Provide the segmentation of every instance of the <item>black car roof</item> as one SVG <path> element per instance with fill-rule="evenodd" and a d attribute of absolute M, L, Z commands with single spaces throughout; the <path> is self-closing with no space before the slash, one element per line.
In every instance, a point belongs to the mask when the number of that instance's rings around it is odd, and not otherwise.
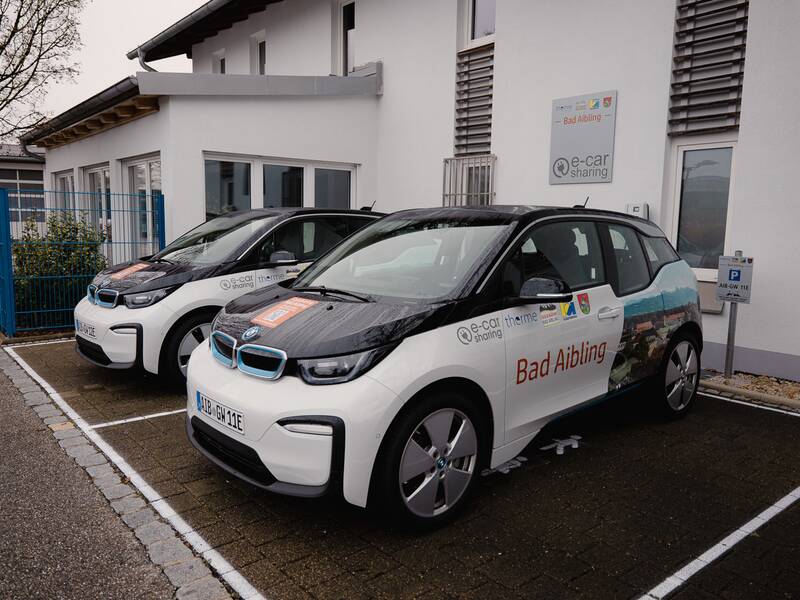
<path fill-rule="evenodd" d="M 487 205 L 485 206 L 466 206 L 411 209 L 393 213 L 389 218 L 401 215 L 423 218 L 432 218 L 483 219 L 504 223 L 519 222 L 524 226 L 531 222 L 547 217 L 568 216 L 614 220 L 623 221 L 649 236 L 664 237 L 664 233 L 653 222 L 621 212 L 579 207 L 567 207 L 524 205 Z"/>
<path fill-rule="evenodd" d="M 231 211 L 213 218 L 250 219 L 256 216 L 289 218 L 293 216 L 309 214 L 346 214 L 356 216 L 373 216 L 378 218 L 384 216 L 384 213 L 377 212 L 370 210 L 348 209 L 329 209 L 310 207 L 280 207 L 276 208 L 260 208 L 243 211 Z"/>

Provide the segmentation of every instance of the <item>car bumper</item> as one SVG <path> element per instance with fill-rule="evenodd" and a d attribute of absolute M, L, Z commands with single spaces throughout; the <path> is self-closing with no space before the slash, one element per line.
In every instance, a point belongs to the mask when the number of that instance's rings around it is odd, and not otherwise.
<path fill-rule="evenodd" d="M 143 328 L 141 324 L 131 320 L 130 311 L 123 307 L 107 309 L 91 304 L 84 297 L 74 309 L 76 332 L 76 351 L 82 358 L 96 365 L 108 368 L 124 369 L 141 365 Z"/>
<path fill-rule="evenodd" d="M 200 344 L 190 359 L 187 378 L 187 434 L 193 445 L 210 460 L 233 475 L 269 491 L 296 496 L 312 497 L 339 490 L 347 501 L 360 506 L 366 505 L 372 468 L 396 397 L 389 389 L 365 375 L 345 384 L 322 386 L 308 385 L 298 377 L 287 375 L 275 381 L 263 380 L 224 366 L 214 359 L 207 344 Z M 243 415 L 243 433 L 233 431 L 199 409 L 198 393 Z M 330 426 L 330 435 L 301 433 L 285 428 L 291 423 L 325 424 Z"/>

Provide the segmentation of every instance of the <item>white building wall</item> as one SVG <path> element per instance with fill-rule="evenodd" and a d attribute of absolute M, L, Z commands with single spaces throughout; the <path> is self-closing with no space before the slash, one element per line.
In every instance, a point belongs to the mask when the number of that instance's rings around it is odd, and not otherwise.
<path fill-rule="evenodd" d="M 795 0 L 750 0 L 746 61 L 741 120 L 735 157 L 733 187 L 730 204 L 731 217 L 726 242 L 726 251 L 732 253 L 737 249 L 755 257 L 752 304 L 740 306 L 736 338 L 738 366 L 763 365 L 763 372 L 777 372 L 800 380 L 800 326 L 797 322 L 797 300 L 800 296 L 800 267 L 796 261 L 798 229 L 800 218 L 796 181 L 800 124 L 795 116 L 797 101 L 800 96 L 800 80 L 797 76 L 797 58 L 800 53 L 800 43 L 796 34 L 800 26 L 800 4 Z M 706 315 L 703 320 L 708 340 L 725 343 L 728 308 L 722 316 Z M 709 357 L 721 364 L 724 348 L 711 346 Z"/>
<path fill-rule="evenodd" d="M 213 57 L 222 50 L 226 59 L 226 72 L 233 74 L 251 74 L 252 38 L 267 40 L 266 70 L 268 75 L 327 75 L 331 73 L 331 25 L 332 7 L 329 0 L 293 0 L 268 5 L 265 11 L 251 15 L 247 20 L 235 24 L 230 28 L 195 45 L 192 50 L 193 73 L 211 73 Z"/>

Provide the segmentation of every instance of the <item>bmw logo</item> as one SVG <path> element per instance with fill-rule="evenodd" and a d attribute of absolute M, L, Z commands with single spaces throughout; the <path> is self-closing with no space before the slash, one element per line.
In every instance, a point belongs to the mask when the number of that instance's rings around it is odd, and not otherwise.
<path fill-rule="evenodd" d="M 259 335 L 261 330 L 259 326 L 253 326 L 244 331 L 242 335 L 242 340 L 247 341 L 251 340 Z"/>
<path fill-rule="evenodd" d="M 441 470 L 442 469 L 446 466 L 446 460 L 442 457 L 441 457 L 437 460 L 436 464 L 436 467 Z"/>

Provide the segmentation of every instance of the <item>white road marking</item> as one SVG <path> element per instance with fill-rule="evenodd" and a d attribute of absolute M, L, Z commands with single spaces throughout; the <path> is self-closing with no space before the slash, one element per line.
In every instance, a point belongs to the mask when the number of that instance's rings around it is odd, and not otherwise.
<path fill-rule="evenodd" d="M 94 430 L 107 427 L 125 424 L 140 421 L 146 420 L 183 413 L 184 413 L 188 410 L 184 408 L 171 411 L 160 412 L 147 415 L 134 417 L 87 426 Z"/>
<path fill-rule="evenodd" d="M 796 417 L 800 417 L 800 412 L 791 411 L 745 401 L 734 399 L 703 391 L 698 391 L 698 394 L 733 403 L 764 410 L 774 412 Z"/>
<path fill-rule="evenodd" d="M 578 435 L 573 435 L 566 439 L 557 439 L 553 438 L 553 443 L 549 445 L 541 447 L 540 450 L 545 451 L 555 449 L 557 455 L 564 455 L 566 447 L 575 449 L 579 448 L 579 443 L 582 437 Z"/>
<path fill-rule="evenodd" d="M 213 570 L 217 572 L 244 600 L 264 600 L 263 596 L 229 563 L 215 550 L 184 520 L 174 510 L 138 473 L 134 468 L 130 465 L 60 396 L 56 390 L 10 347 L 5 347 L 5 351 L 37 382 L 69 418 L 129 480 L 132 485 L 144 496 L 151 505 L 173 528 L 184 541 L 192 547 L 194 551 L 201 555 Z"/>
<path fill-rule="evenodd" d="M 74 337 L 69 337 L 67 338 L 61 338 L 49 340 L 30 342 L 21 342 L 10 344 L 5 347 L 9 348 L 26 347 L 61 343 L 72 342 L 76 341 Z"/>
<path fill-rule="evenodd" d="M 699 556 L 674 573 L 641 597 L 640 600 L 660 600 L 686 583 L 688 579 L 732 549 L 737 544 L 800 499 L 800 487 L 798 487 L 771 506 L 733 532 Z"/>

